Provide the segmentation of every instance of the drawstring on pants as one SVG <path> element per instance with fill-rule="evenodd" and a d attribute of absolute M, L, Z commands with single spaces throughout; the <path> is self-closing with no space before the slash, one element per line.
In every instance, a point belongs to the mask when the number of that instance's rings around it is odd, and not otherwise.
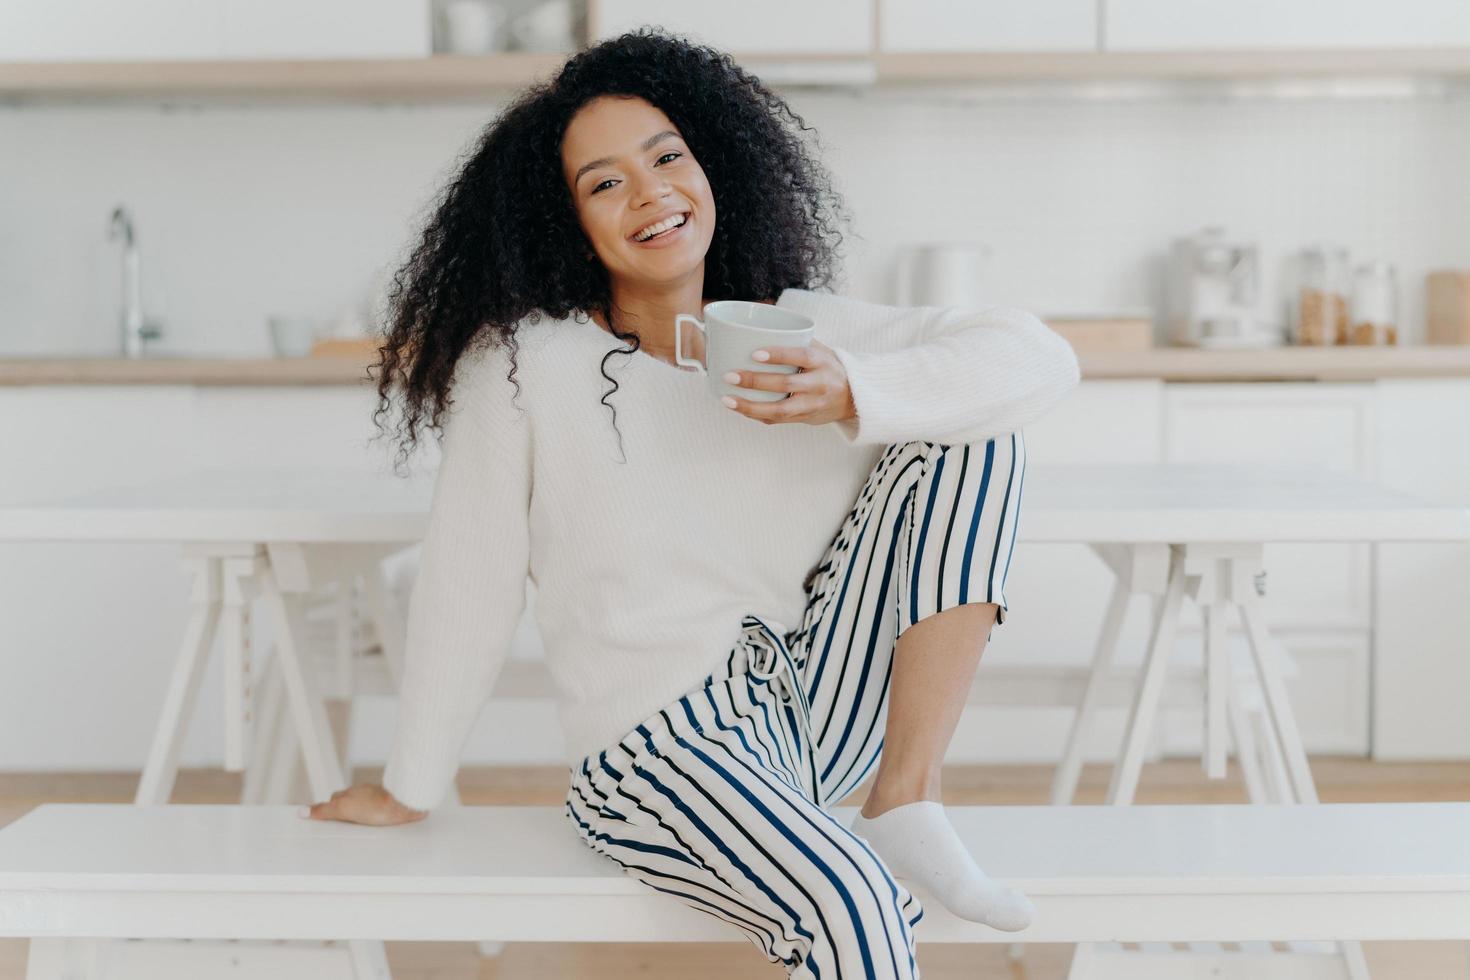
<path fill-rule="evenodd" d="M 757 652 L 751 659 L 749 673 L 753 677 L 765 680 L 780 679 L 790 696 L 782 696 L 783 703 L 796 703 L 812 793 L 811 800 L 820 803 L 820 792 L 817 779 L 817 762 L 808 697 L 793 656 L 785 639 L 785 631 L 779 626 L 754 615 L 746 614 L 745 629 L 751 636 L 750 642 Z"/>

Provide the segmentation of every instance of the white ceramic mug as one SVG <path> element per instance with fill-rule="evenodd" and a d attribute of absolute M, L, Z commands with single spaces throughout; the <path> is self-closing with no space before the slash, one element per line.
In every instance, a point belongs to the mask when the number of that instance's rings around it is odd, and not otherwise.
<path fill-rule="evenodd" d="M 797 365 L 753 361 L 750 355 L 756 350 L 769 346 L 809 346 L 814 333 L 814 320 L 808 316 L 768 304 L 739 300 L 723 300 L 708 304 L 703 308 L 704 321 L 690 314 L 677 314 L 675 321 L 675 361 L 681 366 L 694 368 L 706 375 L 716 396 L 731 395 L 754 401 L 778 401 L 788 397 L 789 392 L 770 391 L 732 385 L 722 379 L 726 372 L 746 370 L 788 374 L 797 372 Z M 696 358 L 682 356 L 682 324 L 686 321 L 699 328 L 705 337 L 705 358 L 703 362 Z"/>

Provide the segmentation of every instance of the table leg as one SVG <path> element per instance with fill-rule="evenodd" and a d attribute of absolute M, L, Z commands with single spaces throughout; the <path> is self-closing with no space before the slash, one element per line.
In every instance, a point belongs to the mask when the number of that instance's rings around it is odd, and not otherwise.
<path fill-rule="evenodd" d="M 303 783 L 297 732 L 287 709 L 279 719 L 272 744 L 264 789 L 264 802 L 273 804 L 317 802 L 311 798 L 309 787 L 297 785 Z M 284 689 L 281 694 L 283 702 L 285 697 Z"/>
<path fill-rule="evenodd" d="M 1245 627 L 1258 676 L 1279 747 L 1292 785 L 1293 802 L 1316 803 L 1318 798 L 1308 761 L 1270 637 L 1266 629 L 1263 610 L 1252 593 L 1236 597 L 1236 604 Z"/>
<path fill-rule="evenodd" d="M 254 583 L 261 560 L 259 556 L 223 558 L 221 562 L 222 620 L 220 624 L 224 721 L 224 752 L 223 769 L 236 772 L 246 769 L 248 735 L 251 719 L 251 695 L 250 604 L 255 592 Z"/>
<path fill-rule="evenodd" d="M 269 801 L 264 791 L 268 783 L 274 758 L 273 748 L 278 736 L 283 698 L 283 680 L 280 675 L 278 658 L 273 655 L 267 661 L 259 683 L 259 699 L 251 750 L 242 785 L 241 802 L 245 804 L 261 804 Z"/>
<path fill-rule="evenodd" d="M 308 663 L 298 640 L 306 635 L 300 615 L 300 594 L 282 592 L 278 586 L 273 568 L 267 565 L 259 578 L 263 603 L 276 620 L 279 630 L 276 652 L 280 667 L 313 794 L 319 801 L 328 799 L 335 790 L 346 788 L 347 782 L 336 751 L 324 702 L 318 694 L 313 664 Z"/>
<path fill-rule="evenodd" d="M 1203 671 L 1206 693 L 1206 704 L 1203 740 L 1203 771 L 1209 779 L 1224 779 L 1227 773 L 1225 722 L 1226 702 L 1231 682 L 1230 658 L 1225 624 L 1226 604 L 1212 602 L 1201 605 L 1203 632 Z"/>
<path fill-rule="evenodd" d="M 1083 762 L 1083 753 L 1106 677 L 1111 667 L 1132 592 L 1128 580 L 1117 575 L 1081 701 L 1073 718 L 1063 754 L 1053 779 L 1051 801 L 1053 805 L 1069 805 L 1074 798 Z"/>
<path fill-rule="evenodd" d="M 135 794 L 135 804 L 167 804 L 177 777 L 179 753 L 191 719 L 204 669 L 212 646 L 220 617 L 220 558 L 194 557 L 184 561 L 193 571 L 191 610 L 184 637 L 155 730 L 154 739 Z"/>
<path fill-rule="evenodd" d="M 395 689 L 400 686 L 403 668 L 405 636 L 405 625 L 396 600 L 387 583 L 380 564 L 374 563 L 361 572 L 369 615 L 373 622 L 376 635 L 382 648 L 386 664 Z"/>
<path fill-rule="evenodd" d="M 1141 682 L 1136 691 L 1125 734 L 1123 750 L 1114 768 L 1106 800 L 1108 804 L 1125 805 L 1131 803 L 1137 786 L 1147 742 L 1157 710 L 1168 662 L 1173 652 L 1176 629 L 1185 587 L 1184 564 L 1181 556 L 1176 550 L 1171 556 L 1170 573 L 1166 590 L 1155 617 Z"/>
<path fill-rule="evenodd" d="M 1269 802 L 1258 756 L 1258 750 L 1252 730 L 1250 716 L 1243 706 L 1241 693 L 1238 687 L 1231 683 L 1226 705 L 1229 724 L 1249 801 L 1256 804 Z"/>

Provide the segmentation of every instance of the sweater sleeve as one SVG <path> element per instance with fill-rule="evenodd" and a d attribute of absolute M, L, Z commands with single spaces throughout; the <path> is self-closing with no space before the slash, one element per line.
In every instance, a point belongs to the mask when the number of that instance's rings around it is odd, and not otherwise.
<path fill-rule="evenodd" d="M 465 742 L 495 682 L 524 608 L 529 559 L 529 505 L 531 488 L 530 421 L 511 401 L 516 389 L 508 379 L 509 357 L 498 347 L 466 354 L 456 369 L 453 400 L 442 424 L 442 448 L 418 573 L 411 592 L 407 616 L 405 657 L 395 730 L 383 777 L 383 786 L 407 807 L 429 810 L 443 801 L 453 781 Z"/>
<path fill-rule="evenodd" d="M 834 350 L 847 372 L 857 418 L 835 423 L 850 444 L 878 444 L 919 440 L 953 444 L 984 441 L 1017 431 L 1049 412 L 1080 382 L 1080 370 L 1072 346 L 1031 312 L 1012 307 L 897 307 L 840 297 L 824 297 L 828 301 L 816 318 L 826 322 L 831 341 L 817 335 Z"/>

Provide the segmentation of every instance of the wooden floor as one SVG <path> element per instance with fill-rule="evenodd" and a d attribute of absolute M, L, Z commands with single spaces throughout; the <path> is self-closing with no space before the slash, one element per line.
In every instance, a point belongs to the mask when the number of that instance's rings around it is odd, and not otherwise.
<path fill-rule="evenodd" d="M 722 944 L 508 944 L 498 958 L 482 959 L 471 943 L 388 943 L 387 949 L 395 980 L 534 980 L 594 978 L 601 980 L 723 980 L 783 976 L 782 967 L 768 962 L 755 946 L 739 942 Z M 1361 760 L 1318 756 L 1312 763 L 1322 802 L 1470 800 L 1470 763 L 1374 763 Z M 1062 944 L 1028 944 L 1019 960 L 1009 961 L 1005 944 L 967 946 L 923 945 L 920 925 L 919 961 L 925 980 L 979 980 L 983 978 L 1054 980 L 1065 977 L 1073 947 Z M 102 774 L 0 774 L 0 826 L 44 802 L 130 802 L 137 774 Z M 956 766 L 945 769 L 943 798 L 949 804 L 1045 804 L 1053 768 L 1051 766 Z M 1363 944 L 1375 980 L 1466 980 L 1470 975 L 1470 948 L 1459 942 L 1424 943 L 1380 942 Z M 566 789 L 564 771 L 554 767 L 463 769 L 458 780 L 466 804 L 561 805 Z M 1206 781 L 1197 758 L 1145 764 L 1136 802 L 1246 802 L 1234 761 L 1228 780 Z M 224 803 L 238 800 L 239 775 L 210 770 L 182 772 L 174 802 Z M 23 941 L 0 940 L 0 980 L 22 980 L 27 952 Z M 1077 798 L 1078 803 L 1102 803 L 1107 783 L 1108 766 L 1086 766 Z M 359 769 L 357 780 L 377 780 L 380 769 Z M 863 801 L 865 786 L 842 803 L 855 805 Z"/>

